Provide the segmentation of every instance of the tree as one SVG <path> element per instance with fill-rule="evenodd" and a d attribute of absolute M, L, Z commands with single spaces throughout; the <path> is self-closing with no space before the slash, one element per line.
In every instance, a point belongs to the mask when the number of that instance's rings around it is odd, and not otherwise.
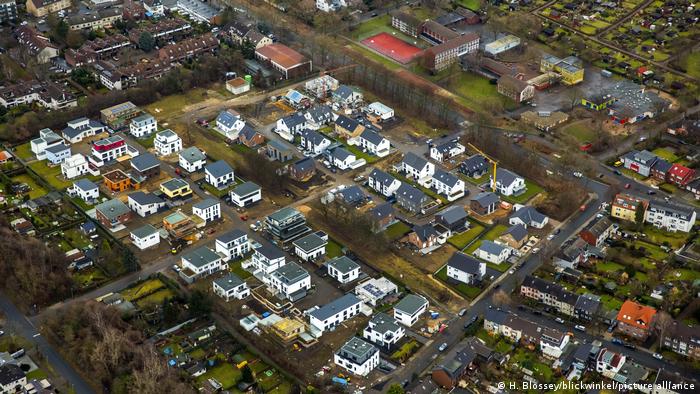
<path fill-rule="evenodd" d="M 208 295 L 203 292 L 199 290 L 196 290 L 191 293 L 189 301 L 190 309 L 193 316 L 205 315 L 210 313 L 212 308 L 212 304 L 211 300 Z"/>
<path fill-rule="evenodd" d="M 661 345 L 663 338 L 667 331 L 673 323 L 673 319 L 669 313 L 665 311 L 659 311 L 656 315 L 656 319 L 655 328 L 658 334 L 659 344 Z"/>
<path fill-rule="evenodd" d="M 635 212 L 635 222 L 637 230 L 637 231 L 641 231 L 643 227 L 644 219 L 644 207 L 642 202 L 639 202 L 636 207 Z"/>
<path fill-rule="evenodd" d="M 391 385 L 390 385 L 388 389 L 387 394 L 403 394 L 406 392 L 405 391 L 400 384 L 396 383 L 395 383 Z"/>
<path fill-rule="evenodd" d="M 150 32 L 142 32 L 140 36 L 139 35 L 138 45 L 140 49 L 146 52 L 150 52 L 155 46 L 155 40 L 153 36 Z"/>
<path fill-rule="evenodd" d="M 501 290 L 496 291 L 492 296 L 492 301 L 494 305 L 499 306 L 506 306 L 511 304 L 512 302 L 511 296 L 501 289 Z"/>
<path fill-rule="evenodd" d="M 90 71 L 83 67 L 78 67 L 73 70 L 71 74 L 71 79 L 72 79 L 79 84 L 85 87 L 89 86 L 95 83 L 95 79 L 93 75 Z"/>
<path fill-rule="evenodd" d="M 254 382 L 255 378 L 251 369 L 249 365 L 247 363 L 243 368 L 241 372 L 242 372 L 242 378 L 243 382 L 250 383 Z"/>

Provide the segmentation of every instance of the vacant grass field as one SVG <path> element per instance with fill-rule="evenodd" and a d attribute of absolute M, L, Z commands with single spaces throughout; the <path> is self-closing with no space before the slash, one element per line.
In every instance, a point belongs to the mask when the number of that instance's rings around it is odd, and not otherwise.
<path fill-rule="evenodd" d="M 447 267 L 445 266 L 436 273 L 435 277 L 443 282 L 455 290 L 467 299 L 472 300 L 478 296 L 482 291 L 480 288 L 461 283 L 454 285 L 448 282 L 447 271 Z"/>
<path fill-rule="evenodd" d="M 659 157 L 673 163 L 680 159 L 679 158 L 676 154 L 669 149 L 667 148 L 657 148 L 652 151 L 652 153 L 653 153 Z"/>
<path fill-rule="evenodd" d="M 158 119 L 167 119 L 180 112 L 188 105 L 205 99 L 206 93 L 206 89 L 196 88 L 186 93 L 177 95 L 168 96 L 156 102 L 146 106 L 146 111 L 154 115 Z"/>
<path fill-rule="evenodd" d="M 694 52 L 685 57 L 685 68 L 690 75 L 700 80 L 700 52 Z"/>
<path fill-rule="evenodd" d="M 588 121 L 581 121 L 570 124 L 562 129 L 562 133 L 570 135 L 575 138 L 581 143 L 593 141 L 595 137 L 595 134 L 593 130 L 590 126 Z"/>
<path fill-rule="evenodd" d="M 26 183 L 31 189 L 28 194 L 31 199 L 37 198 L 47 194 L 47 190 L 36 182 L 34 178 L 33 178 L 27 174 L 22 174 L 12 178 L 12 181 L 16 183 Z"/>
<path fill-rule="evenodd" d="M 525 181 L 526 186 L 526 190 L 523 194 L 516 196 L 501 196 L 502 199 L 511 203 L 523 204 L 525 203 L 535 196 L 543 192 L 545 190 L 540 186 L 527 178 Z"/>
<path fill-rule="evenodd" d="M 476 74 L 468 72 L 462 72 L 455 77 L 453 82 L 446 88 L 463 98 L 464 104 L 471 109 L 482 112 L 488 112 L 493 110 L 489 107 L 495 99 L 502 104 L 504 108 L 511 109 L 517 107 L 513 101 L 497 92 L 497 85 L 491 84 L 489 80 Z"/>
<path fill-rule="evenodd" d="M 469 9 L 473 11 L 477 11 L 481 8 L 481 4 L 480 0 L 457 0 L 456 3 L 461 6 Z"/>
<path fill-rule="evenodd" d="M 176 297 L 173 291 L 169 289 L 165 288 L 152 293 L 145 297 L 139 299 L 136 303 L 140 308 L 153 307 L 151 306 L 161 305 L 164 301 Z"/>
<path fill-rule="evenodd" d="M 391 240 L 395 240 L 404 236 L 411 230 L 410 227 L 403 222 L 399 221 L 389 226 L 385 231 L 387 237 Z"/>
<path fill-rule="evenodd" d="M 338 257 L 343 255 L 342 248 L 343 250 L 343 246 L 337 242 L 331 239 L 329 239 L 328 243 L 326 246 L 326 253 L 327 257 L 331 258 Z"/>
<path fill-rule="evenodd" d="M 134 301 L 144 297 L 157 291 L 164 288 L 165 284 L 158 279 L 151 279 L 124 290 L 120 292 L 124 299 L 130 301 Z"/>

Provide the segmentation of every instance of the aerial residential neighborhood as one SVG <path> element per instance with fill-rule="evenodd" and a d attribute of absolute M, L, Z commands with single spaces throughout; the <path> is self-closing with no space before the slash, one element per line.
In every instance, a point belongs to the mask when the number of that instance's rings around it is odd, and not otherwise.
<path fill-rule="evenodd" d="M 700 8 L 690 0 L 567 1 L 433 0 L 388 1 L 314 0 L 114 0 L 0 0 L 0 393 L 433 393 L 695 393 L 700 385 Z"/>

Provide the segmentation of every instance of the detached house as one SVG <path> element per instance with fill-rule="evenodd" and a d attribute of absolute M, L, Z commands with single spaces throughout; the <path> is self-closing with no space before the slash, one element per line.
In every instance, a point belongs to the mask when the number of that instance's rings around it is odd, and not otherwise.
<path fill-rule="evenodd" d="M 216 129 L 225 137 L 234 140 L 238 137 L 238 133 L 242 130 L 245 125 L 245 122 L 239 113 L 231 109 L 228 109 L 220 112 L 216 119 Z"/>
<path fill-rule="evenodd" d="M 429 303 L 423 296 L 412 294 L 408 294 L 393 307 L 394 319 L 405 326 L 410 327 L 414 325 L 427 310 Z"/>
<path fill-rule="evenodd" d="M 470 210 L 480 216 L 485 216 L 495 212 L 500 201 L 499 196 L 494 193 L 490 192 L 481 192 L 473 198 L 470 202 Z"/>
<path fill-rule="evenodd" d="M 205 166 L 206 162 L 206 157 L 205 153 L 196 147 L 193 146 L 180 151 L 179 156 L 179 166 L 185 170 L 191 173 L 201 170 Z"/>
<path fill-rule="evenodd" d="M 242 257 L 251 250 L 250 242 L 246 233 L 238 229 L 234 229 L 217 237 L 215 241 L 215 249 L 217 253 L 224 256 L 224 261 L 228 261 Z"/>
<path fill-rule="evenodd" d="M 679 164 L 673 164 L 669 170 L 666 178 L 668 182 L 672 183 L 682 188 L 685 188 L 689 182 L 695 178 L 696 172 L 695 170 Z"/>
<path fill-rule="evenodd" d="M 245 182 L 231 189 L 230 194 L 231 202 L 237 206 L 243 208 L 241 207 L 249 206 L 261 200 L 262 199 L 261 190 L 260 186 L 252 182 Z"/>
<path fill-rule="evenodd" d="M 293 261 L 278 268 L 269 275 L 268 281 L 268 285 L 279 298 L 292 301 L 296 301 L 304 297 L 311 288 L 311 281 L 309 273 L 303 268 Z"/>
<path fill-rule="evenodd" d="M 149 224 L 147 224 L 130 232 L 130 237 L 134 246 L 138 247 L 140 250 L 144 250 L 150 247 L 158 245 L 160 242 L 160 236 L 159 232 L 156 228 Z"/>
<path fill-rule="evenodd" d="M 328 237 L 324 233 L 323 236 L 316 233 L 312 233 L 298 239 L 294 240 L 292 244 L 296 255 L 300 257 L 301 260 L 306 261 L 313 261 L 325 255 L 326 251 L 326 246 L 328 242 Z"/>
<path fill-rule="evenodd" d="M 354 138 L 359 136 L 365 129 L 366 127 L 356 120 L 348 117 L 344 115 L 339 115 L 335 120 L 335 130 L 338 135 L 346 139 Z"/>
<path fill-rule="evenodd" d="M 139 155 L 131 159 L 130 164 L 136 175 L 144 179 L 156 177 L 160 174 L 160 161 L 151 153 L 146 152 Z"/>
<path fill-rule="evenodd" d="M 358 143 L 363 149 L 365 151 L 371 154 L 379 157 L 383 157 L 387 156 L 390 152 L 390 141 L 379 134 L 369 129 L 365 129 L 360 135 L 357 139 Z"/>
<path fill-rule="evenodd" d="M 334 258 L 325 263 L 329 275 L 342 284 L 349 283 L 359 278 L 361 271 L 360 265 L 346 256 L 341 256 Z"/>
<path fill-rule="evenodd" d="M 61 164 L 61 172 L 63 176 L 67 179 L 71 179 L 87 174 L 89 171 L 89 165 L 87 160 L 84 155 L 77 153 L 64 160 Z"/>
<path fill-rule="evenodd" d="M 233 298 L 241 300 L 249 296 L 250 294 L 250 290 L 246 282 L 236 275 L 232 273 L 229 273 L 222 277 L 215 279 L 212 284 L 214 293 L 222 298 L 227 302 Z"/>
<path fill-rule="evenodd" d="M 526 226 L 522 224 L 516 224 L 508 228 L 497 240 L 509 246 L 514 249 L 520 249 L 525 243 L 528 237 L 528 234 Z"/>
<path fill-rule="evenodd" d="M 443 162 L 448 160 L 465 152 L 465 147 L 456 140 L 453 139 L 446 142 L 436 145 L 431 146 L 430 151 L 430 157 L 434 160 L 439 162 Z"/>
<path fill-rule="evenodd" d="M 473 155 L 460 164 L 459 169 L 460 172 L 469 177 L 476 179 L 480 178 L 485 175 L 489 172 L 489 163 L 483 156 L 479 155 Z"/>
<path fill-rule="evenodd" d="M 63 143 L 58 144 L 50 146 L 45 149 L 46 158 L 47 162 L 53 165 L 57 165 L 70 158 L 71 156 L 71 150 L 70 146 Z"/>
<path fill-rule="evenodd" d="M 361 376 L 366 376 L 379 365 L 379 350 L 373 345 L 357 337 L 352 337 L 349 341 L 342 346 L 338 352 L 334 354 L 334 363 L 339 366 L 345 369 L 350 373 Z"/>
<path fill-rule="evenodd" d="M 386 197 L 392 197 L 401 185 L 401 182 L 389 174 L 379 169 L 375 168 L 368 174 L 368 186 L 377 192 Z"/>
<path fill-rule="evenodd" d="M 255 130 L 246 123 L 242 130 L 240 132 L 238 136 L 238 142 L 241 144 L 250 148 L 254 148 L 261 145 L 265 142 L 265 137 L 260 133 Z"/>
<path fill-rule="evenodd" d="M 455 252 L 450 258 L 447 263 L 447 277 L 462 283 L 469 284 L 475 284 L 481 281 L 486 272 L 486 264 L 468 255 L 461 252 Z"/>
<path fill-rule="evenodd" d="M 224 263 L 221 257 L 216 253 L 207 247 L 203 246 L 188 252 L 182 255 L 180 264 L 182 269 L 180 272 L 180 276 L 189 283 L 193 283 L 196 279 L 207 276 L 219 271 L 228 269 L 228 265 Z"/>
<path fill-rule="evenodd" d="M 207 223 L 221 218 L 221 205 L 219 199 L 210 198 L 206 198 L 192 206 L 192 213 L 199 217 Z"/>
<path fill-rule="evenodd" d="M 359 314 L 363 303 L 358 297 L 352 294 L 346 294 L 338 298 L 319 308 L 312 310 L 309 314 L 310 325 L 318 331 L 323 332 L 328 330 Z"/>
<path fill-rule="evenodd" d="M 182 140 L 176 133 L 169 129 L 167 129 L 157 133 L 154 142 L 154 146 L 156 151 L 160 156 L 164 156 L 179 152 L 183 148 Z"/>
<path fill-rule="evenodd" d="M 80 142 L 85 138 L 93 136 L 106 130 L 106 126 L 98 121 L 83 117 L 67 122 L 67 126 L 63 129 L 62 134 L 63 138 L 72 144 Z"/>
<path fill-rule="evenodd" d="M 491 185 L 495 180 L 496 189 L 501 195 L 509 196 L 520 195 L 526 191 L 525 179 L 506 169 L 499 169 L 495 178 L 491 175 Z"/>
<path fill-rule="evenodd" d="M 617 331 L 644 342 L 651 335 L 651 331 L 654 324 L 657 311 L 653 308 L 648 306 L 639 304 L 630 300 L 625 301 L 620 309 L 616 319 L 618 323 Z"/>
<path fill-rule="evenodd" d="M 330 107 L 326 105 L 317 105 L 312 107 L 304 113 L 307 123 L 307 127 L 313 130 L 317 130 L 326 125 L 334 121 L 336 116 L 332 111 Z"/>
<path fill-rule="evenodd" d="M 353 107 L 361 104 L 364 98 L 362 93 L 355 89 L 346 85 L 340 85 L 332 94 L 332 100 L 341 106 L 346 107 Z"/>
<path fill-rule="evenodd" d="M 143 138 L 157 131 L 157 121 L 152 115 L 148 114 L 144 114 L 134 118 L 130 120 L 129 128 L 130 134 L 137 138 Z"/>
<path fill-rule="evenodd" d="M 302 114 L 298 113 L 294 113 L 277 120 L 276 125 L 276 132 L 283 132 L 293 136 L 294 135 L 299 133 L 303 130 L 308 128 L 307 120 Z"/>
<path fill-rule="evenodd" d="M 45 128 L 39 131 L 39 137 L 31 140 L 30 143 L 30 149 L 34 154 L 37 160 L 42 160 L 46 159 L 46 152 L 47 148 L 58 145 L 64 145 L 64 140 L 60 136 L 50 129 Z"/>
<path fill-rule="evenodd" d="M 139 216 L 144 217 L 154 214 L 165 207 L 165 201 L 156 195 L 151 193 L 145 193 L 141 191 L 137 191 L 128 196 L 127 204 L 132 211 L 136 212 Z"/>
<path fill-rule="evenodd" d="M 310 180 L 316 173 L 316 167 L 315 160 L 310 157 L 305 157 L 291 164 L 288 168 L 290 177 L 295 180 L 301 182 L 305 182 Z"/>
<path fill-rule="evenodd" d="M 465 194 L 465 186 L 464 181 L 453 175 L 441 169 L 436 169 L 432 177 L 431 187 L 438 193 L 446 196 L 448 201 L 454 201 L 462 198 Z"/>
<path fill-rule="evenodd" d="M 345 170 L 351 168 L 351 165 L 357 161 L 356 156 L 344 148 L 340 146 L 335 148 L 334 148 L 330 154 L 330 158 L 334 166 L 341 170 Z"/>
<path fill-rule="evenodd" d="M 233 168 L 224 160 L 220 160 L 213 163 L 206 165 L 204 169 L 205 171 L 205 181 L 218 189 L 223 189 L 235 181 L 234 172 Z"/>
<path fill-rule="evenodd" d="M 99 187 L 94 183 L 87 179 L 79 179 L 73 183 L 72 187 L 67 190 L 69 195 L 80 198 L 87 203 L 92 203 L 99 198 Z"/>
<path fill-rule="evenodd" d="M 411 152 L 406 154 L 401 162 L 398 166 L 399 171 L 405 173 L 407 177 L 415 179 L 421 183 L 421 180 L 430 179 L 435 172 L 435 165 L 429 162 L 423 158 Z"/>
<path fill-rule="evenodd" d="M 119 200 L 115 199 L 98 204 L 95 208 L 96 219 L 105 227 L 109 229 L 115 229 L 131 220 L 132 216 L 132 213 L 128 206 Z"/>
<path fill-rule="evenodd" d="M 522 206 L 515 211 L 509 218 L 509 224 L 514 225 L 521 224 L 527 227 L 528 226 L 539 229 L 543 228 L 547 225 L 548 221 L 548 217 L 544 215 L 537 211 L 534 207 L 530 206 Z"/>
<path fill-rule="evenodd" d="M 435 216 L 435 222 L 443 226 L 453 233 L 459 233 L 464 231 L 469 228 L 468 216 L 463 206 L 456 205 L 447 208 L 439 212 Z"/>
<path fill-rule="evenodd" d="M 314 155 L 318 155 L 322 153 L 331 145 L 332 141 L 328 138 L 316 131 L 307 129 L 300 132 L 301 138 L 301 147 L 305 150 L 310 152 Z"/>
<path fill-rule="evenodd" d="M 379 312 L 372 317 L 367 326 L 363 331 L 362 336 L 365 339 L 376 345 L 388 350 L 398 343 L 405 335 L 405 328 L 400 325 L 397 320 L 385 313 Z"/>
<path fill-rule="evenodd" d="M 408 242 L 413 245 L 418 249 L 426 253 L 436 247 L 445 242 L 445 238 L 441 238 L 440 234 L 430 223 L 425 225 L 415 225 L 407 237 Z"/>
<path fill-rule="evenodd" d="M 489 240 L 483 240 L 480 245 L 474 253 L 475 256 L 486 261 L 496 264 L 500 264 L 508 259 L 511 254 L 511 250 L 509 248 Z"/>

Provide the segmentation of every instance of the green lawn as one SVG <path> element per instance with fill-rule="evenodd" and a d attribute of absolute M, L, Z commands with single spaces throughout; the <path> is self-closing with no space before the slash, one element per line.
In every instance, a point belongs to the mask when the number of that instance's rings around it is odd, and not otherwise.
<path fill-rule="evenodd" d="M 648 177 L 646 177 L 626 168 L 625 168 L 619 167 L 621 168 L 618 168 L 620 172 L 624 174 L 625 176 L 633 178 L 637 180 L 644 180 Z"/>
<path fill-rule="evenodd" d="M 171 95 L 147 106 L 145 110 L 160 120 L 165 120 L 165 122 L 175 114 L 180 113 L 187 105 L 201 101 L 206 97 L 206 89 L 197 88 L 188 91 L 187 93 L 176 95 Z"/>
<path fill-rule="evenodd" d="M 64 238 L 69 242 L 70 242 L 73 247 L 81 249 L 85 249 L 90 245 L 90 241 L 76 228 L 72 228 L 64 231 Z"/>
<path fill-rule="evenodd" d="M 494 101 L 499 102 L 505 109 L 512 109 L 516 107 L 515 103 L 510 99 L 498 93 L 496 84 L 491 84 L 488 79 L 479 75 L 469 72 L 462 72 L 457 75 L 449 85 L 447 89 L 459 95 L 463 100 L 463 104 L 474 110 L 482 112 L 489 112 L 494 110 L 491 107 Z"/>
<path fill-rule="evenodd" d="M 391 23 L 391 17 L 388 13 L 374 18 L 372 18 L 365 22 L 356 26 L 353 30 L 352 33 L 353 38 L 360 40 L 377 33 L 381 31 L 385 27 L 390 27 Z"/>
<path fill-rule="evenodd" d="M 343 250 L 343 246 L 335 241 L 331 239 L 329 239 L 328 243 L 326 246 L 326 253 L 327 257 L 331 258 L 338 257 L 343 255 L 342 248 Z"/>
<path fill-rule="evenodd" d="M 13 151 L 15 155 L 21 159 L 26 160 L 31 159 L 35 156 L 31 150 L 31 145 L 29 142 L 24 144 L 16 146 Z"/>
<path fill-rule="evenodd" d="M 486 262 L 487 267 L 491 268 L 497 271 L 502 273 L 508 270 L 511 266 L 511 264 L 507 262 L 503 262 L 499 264 L 495 264 L 490 262 Z"/>
<path fill-rule="evenodd" d="M 399 221 L 386 228 L 385 232 L 387 237 L 391 240 L 395 240 L 402 237 L 412 230 L 406 223 Z"/>
<path fill-rule="evenodd" d="M 242 261 L 239 261 L 241 260 L 229 263 L 229 270 L 240 278 L 244 280 L 252 275 L 251 273 L 243 269 L 241 265 Z"/>
<path fill-rule="evenodd" d="M 200 384 L 211 378 L 215 379 L 222 385 L 224 390 L 232 388 L 240 380 L 242 373 L 234 366 L 228 363 L 222 362 L 222 363 L 210 369 L 204 374 L 198 377 L 197 380 Z"/>
<path fill-rule="evenodd" d="M 668 161 L 672 163 L 676 162 L 679 158 L 677 155 L 673 153 L 670 149 L 666 148 L 660 148 L 653 149 L 652 153 L 653 153 L 659 157 Z"/>
<path fill-rule="evenodd" d="M 663 245 L 666 241 L 672 248 L 677 249 L 686 243 L 688 238 L 689 234 L 681 232 L 673 233 L 667 232 L 650 225 L 645 225 L 644 228 L 643 233 L 647 235 L 646 240 L 656 244 Z"/>
<path fill-rule="evenodd" d="M 61 167 L 59 166 L 48 167 L 45 161 L 37 161 L 28 165 L 33 170 L 42 178 L 49 184 L 53 187 L 59 190 L 63 190 L 72 185 L 72 181 L 65 180 L 61 172 Z"/>
<path fill-rule="evenodd" d="M 12 178 L 12 181 L 18 183 L 26 183 L 30 188 L 29 195 L 30 199 L 34 199 L 45 195 L 48 191 L 37 183 L 34 178 L 29 175 L 25 173 Z"/>
<path fill-rule="evenodd" d="M 210 194 L 218 198 L 221 198 L 227 195 L 230 191 L 230 190 L 236 186 L 238 182 L 235 182 L 231 184 L 227 187 L 223 189 L 219 189 L 206 182 L 205 182 L 203 183 L 202 184 L 202 188 Z"/>
<path fill-rule="evenodd" d="M 26 376 L 27 380 L 37 379 L 38 380 L 46 379 L 48 376 L 46 372 L 40 369 L 35 370 L 27 373 Z"/>
<path fill-rule="evenodd" d="M 362 149 L 356 146 L 347 144 L 346 141 L 342 141 L 345 145 L 346 149 L 356 156 L 356 159 L 364 159 L 369 164 L 373 163 L 379 160 L 379 157 L 362 151 Z"/>
<path fill-rule="evenodd" d="M 685 67 L 688 73 L 695 78 L 700 79 L 700 51 L 696 51 L 698 52 L 693 52 L 687 56 L 686 55 L 685 62 Z"/>
<path fill-rule="evenodd" d="M 620 272 L 624 271 L 624 267 L 620 264 L 614 262 L 608 261 L 604 262 L 600 262 L 596 264 L 596 271 L 600 273 Z"/>
<path fill-rule="evenodd" d="M 483 225 L 471 223 L 471 227 L 466 231 L 460 234 L 456 234 L 449 238 L 447 242 L 454 246 L 460 250 L 464 249 L 467 245 L 479 236 L 484 229 Z"/>
<path fill-rule="evenodd" d="M 678 187 L 672 184 L 666 183 L 664 183 L 659 186 L 659 189 L 664 191 L 670 194 L 673 194 L 677 192 L 678 191 Z"/>
<path fill-rule="evenodd" d="M 145 138 L 137 138 L 136 141 L 145 148 L 148 149 L 152 148 L 154 145 L 154 140 L 157 133 L 156 131 L 149 136 Z"/>
<path fill-rule="evenodd" d="M 470 254 L 480 247 L 482 241 L 485 240 L 493 241 L 505 232 L 508 228 L 506 225 L 499 224 L 492 227 L 485 233 L 480 237 L 480 239 L 470 245 L 464 252 Z M 504 263 L 500 265 L 505 265 Z"/>
<path fill-rule="evenodd" d="M 166 300 L 173 298 L 175 295 L 173 291 L 167 288 L 156 291 L 149 295 L 138 300 L 136 303 L 140 308 L 143 308 L 151 306 L 160 305 Z"/>
<path fill-rule="evenodd" d="M 481 1 L 479 0 L 457 0 L 456 3 L 461 6 L 469 9 L 473 11 L 477 11 L 480 9 L 481 5 Z"/>
<path fill-rule="evenodd" d="M 445 266 L 436 273 L 435 277 L 444 282 L 466 298 L 466 299 L 471 300 L 477 297 L 481 293 L 482 289 L 462 283 L 457 284 L 455 285 L 448 282 L 447 273 L 447 267 Z"/>
<path fill-rule="evenodd" d="M 595 133 L 593 129 L 588 126 L 585 122 L 577 122 L 563 128 L 562 133 L 568 134 L 572 136 L 577 139 L 581 143 L 594 141 L 595 137 Z"/>
<path fill-rule="evenodd" d="M 525 182 L 526 186 L 526 191 L 518 196 L 505 196 L 501 195 L 502 199 L 508 202 L 516 204 L 523 204 L 525 203 L 535 196 L 544 191 L 542 187 L 526 178 Z"/>
<path fill-rule="evenodd" d="M 488 172 L 479 178 L 473 178 L 465 175 L 461 173 L 459 173 L 460 178 L 470 183 L 478 186 L 483 184 L 489 182 L 491 173 L 490 169 Z"/>
<path fill-rule="evenodd" d="M 700 278 L 700 272 L 689 269 L 672 269 L 665 277 L 665 281 L 694 281 Z"/>
<path fill-rule="evenodd" d="M 600 297 L 602 305 L 608 310 L 619 310 L 623 303 L 624 302 L 607 294 L 604 294 L 600 296 Z"/>

